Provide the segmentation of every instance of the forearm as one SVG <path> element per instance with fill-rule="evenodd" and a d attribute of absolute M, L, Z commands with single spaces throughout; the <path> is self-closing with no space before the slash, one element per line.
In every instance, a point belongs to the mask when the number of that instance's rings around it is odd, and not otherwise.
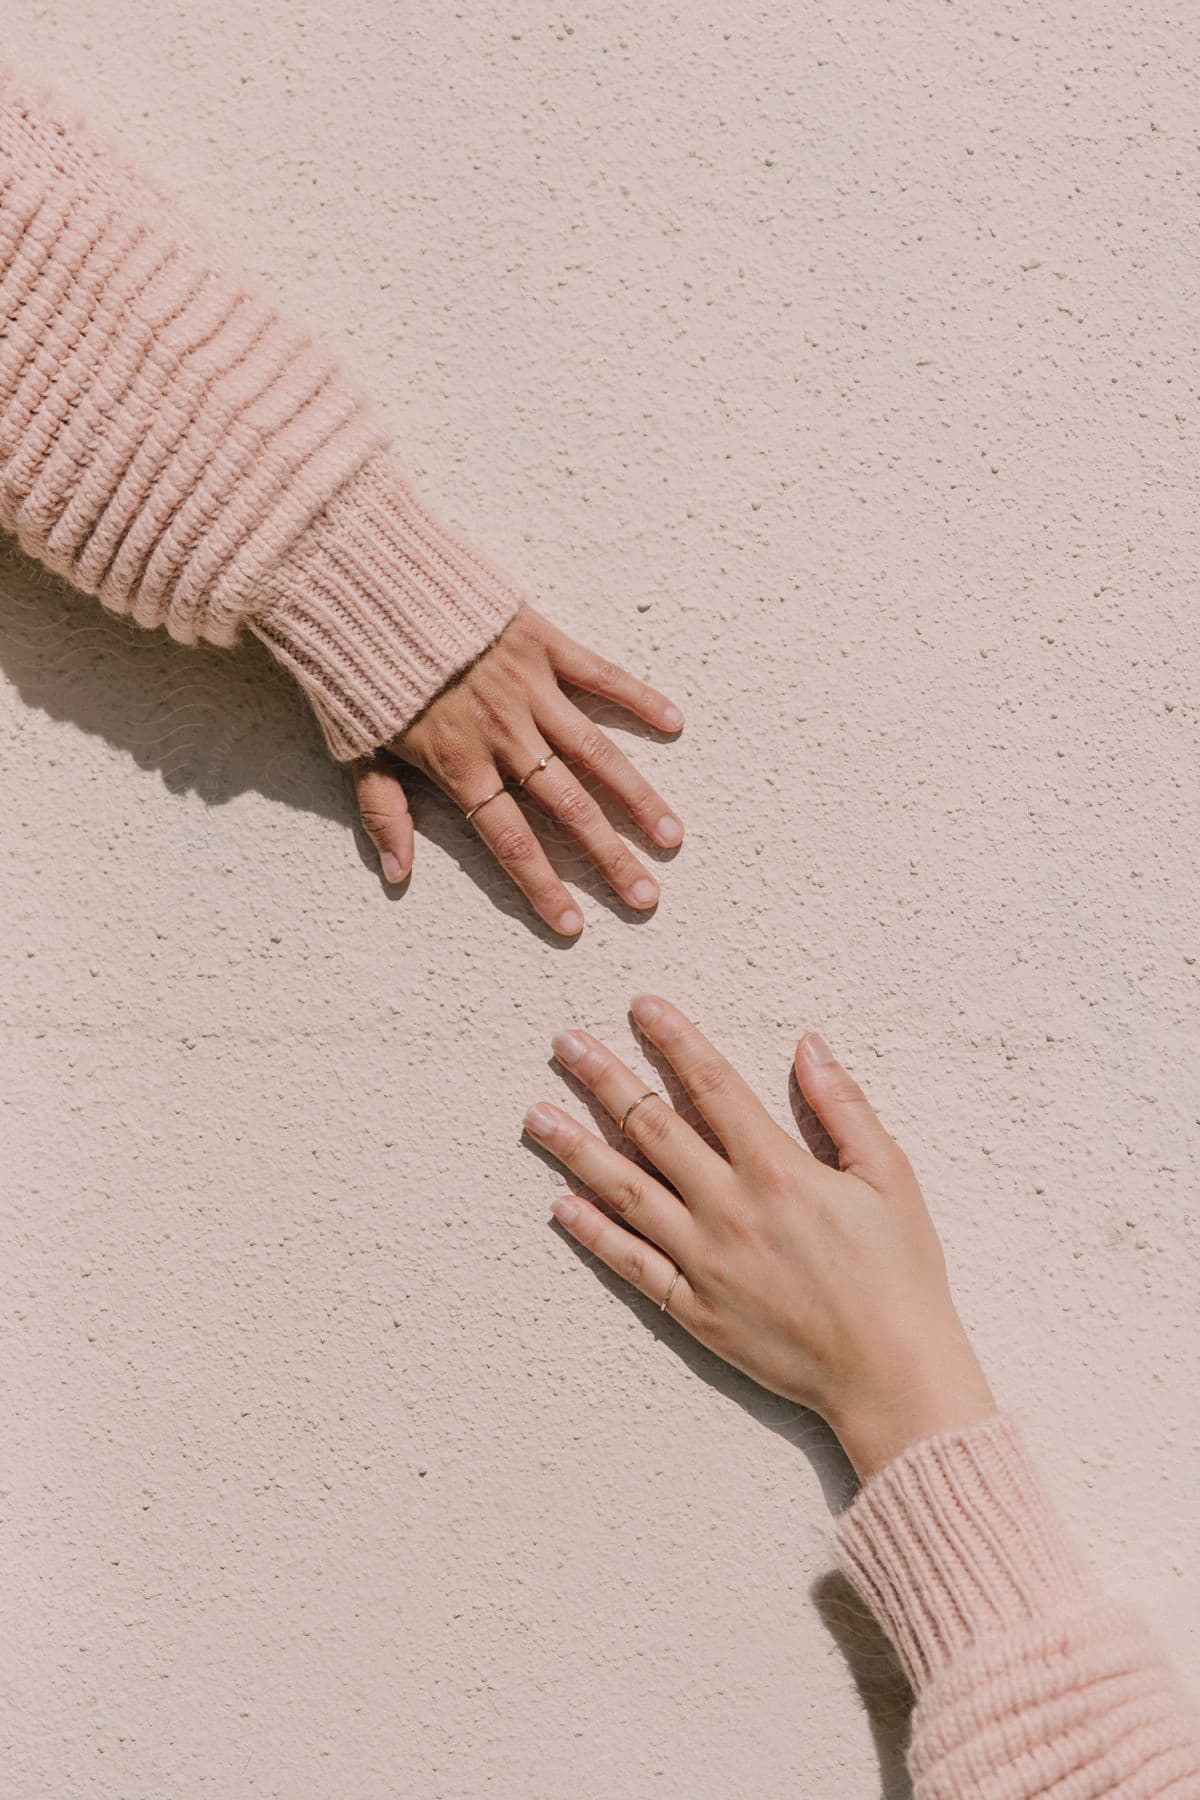
<path fill-rule="evenodd" d="M 914 1445 L 871 1480 L 836 1529 L 837 1559 L 895 1644 L 917 1694 L 910 1762 L 917 1800 L 1022 1800 L 1051 1793 L 1119 1796 L 1127 1800 L 1200 1793 L 1200 1720 L 1138 1615 L 1105 1599 L 1069 1539 L 1010 1420 L 996 1418 Z"/>
<path fill-rule="evenodd" d="M 0 69 L 0 521 L 32 555 L 114 610 L 187 643 L 233 644 L 245 627 L 255 630 L 308 689 L 335 754 L 348 758 L 391 738 L 500 633 L 520 602 L 512 587 L 432 521 L 390 464 L 381 430 L 328 353 L 282 316 L 160 192 L 59 103 Z"/>

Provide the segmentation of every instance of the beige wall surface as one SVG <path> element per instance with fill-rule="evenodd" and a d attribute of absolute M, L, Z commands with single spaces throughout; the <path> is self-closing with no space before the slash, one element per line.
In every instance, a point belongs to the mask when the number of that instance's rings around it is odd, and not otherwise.
<path fill-rule="evenodd" d="M 827 1526 L 849 1483 L 824 1429 L 725 1370 L 594 1272 L 546 1222 L 559 1178 L 519 1143 L 524 1104 L 555 1089 L 547 1036 L 580 1020 L 630 1049 L 627 996 L 653 984 L 692 1008 L 788 1120 L 787 1066 L 797 1032 L 819 1024 L 859 1071 L 922 1171 L 977 1344 L 1102 1571 L 1150 1607 L 1171 1650 L 1197 1680 L 1197 955 L 1197 16 L 1157 5 L 542 5 L 6 0 L 4 52 L 69 90 L 343 353 L 378 400 L 425 495 L 531 585 L 545 611 L 677 695 L 690 720 L 681 742 L 637 749 L 691 828 L 652 921 L 628 922 L 592 893 L 583 941 L 564 949 L 531 930 L 449 808 L 426 792 L 412 890 L 386 897 L 300 699 L 259 654 L 189 653 L 128 629 L 0 551 L 4 959 L 4 1792 L 15 1800 L 563 1800 L 849 1800 L 898 1794 L 903 1705 L 878 1642 L 828 1579 Z"/>

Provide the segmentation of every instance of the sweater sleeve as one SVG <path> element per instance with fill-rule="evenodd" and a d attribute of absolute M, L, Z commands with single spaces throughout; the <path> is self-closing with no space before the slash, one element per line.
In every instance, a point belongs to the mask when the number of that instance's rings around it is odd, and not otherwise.
<path fill-rule="evenodd" d="M 1000 1417 L 913 1446 L 868 1483 L 835 1529 L 836 1559 L 896 1647 L 916 1694 L 909 1762 L 916 1800 L 1090 1800 L 1101 1795 L 1130 1800 L 1195 1800 L 1200 1794 L 1200 1721 L 1136 1610 L 1106 1600 L 1078 1554 L 1041 1484 L 1013 1422 Z"/>
<path fill-rule="evenodd" d="M 383 431 L 332 358 L 277 310 L 163 194 L 57 99 L 0 68 L 0 523 L 33 556 L 111 609 L 186 643 L 232 645 L 246 628 L 258 635 L 308 692 L 333 753 L 343 760 L 369 751 L 402 730 L 452 677 L 491 645 L 521 603 L 514 587 L 431 517 L 392 464 Z"/>

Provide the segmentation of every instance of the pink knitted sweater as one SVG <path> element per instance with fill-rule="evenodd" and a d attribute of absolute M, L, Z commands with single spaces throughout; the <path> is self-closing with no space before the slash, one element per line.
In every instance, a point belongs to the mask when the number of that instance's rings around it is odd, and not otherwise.
<path fill-rule="evenodd" d="M 27 551 L 114 610 L 187 643 L 233 644 L 246 627 L 263 639 L 309 693 L 334 755 L 349 759 L 390 739 L 499 634 L 521 601 L 511 585 L 431 518 L 387 457 L 384 432 L 330 357 L 276 309 L 154 185 L 132 168 L 68 108 L 0 67 L 0 523 Z"/>
<path fill-rule="evenodd" d="M 892 1639 L 917 1694 L 909 1761 L 916 1800 L 1094 1800 L 1101 1795 L 1133 1800 L 1200 1798 L 1200 1720 L 1136 1611 L 1103 1597 L 1045 1493 L 1012 1421 L 1000 1417 L 910 1447 L 868 1483 L 835 1529 L 836 1559 Z"/>

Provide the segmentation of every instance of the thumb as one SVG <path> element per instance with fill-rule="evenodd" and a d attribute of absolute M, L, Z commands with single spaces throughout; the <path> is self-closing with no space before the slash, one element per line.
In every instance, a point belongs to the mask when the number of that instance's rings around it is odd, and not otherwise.
<path fill-rule="evenodd" d="M 809 1033 L 799 1042 L 795 1057 L 795 1075 L 802 1091 L 839 1153 L 840 1166 L 874 1181 L 894 1166 L 898 1149 L 855 1079 L 836 1059 L 826 1042 L 818 1033 Z"/>
<path fill-rule="evenodd" d="M 353 777 L 360 816 L 364 828 L 379 852 L 382 874 L 387 882 L 397 884 L 407 879 L 411 872 L 414 855 L 413 825 L 405 794 L 395 770 L 373 759 L 365 759 L 353 764 Z"/>

